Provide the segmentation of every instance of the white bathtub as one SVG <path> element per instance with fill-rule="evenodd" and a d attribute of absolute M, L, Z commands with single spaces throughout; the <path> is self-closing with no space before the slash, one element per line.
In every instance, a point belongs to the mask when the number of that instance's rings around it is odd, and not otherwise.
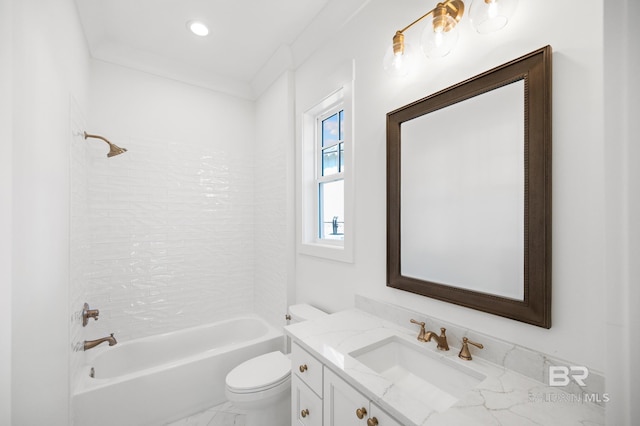
<path fill-rule="evenodd" d="M 283 349 L 283 333 L 256 316 L 244 316 L 211 324 L 117 344 L 111 348 L 105 344 L 86 352 L 87 363 L 75 390 L 73 400 L 74 426 L 106 426 L 143 425 L 157 426 L 189 415 L 225 401 L 225 377 L 230 370 L 243 361 L 264 353 Z M 95 378 L 90 377 L 90 371 L 93 366 L 95 373 Z"/>

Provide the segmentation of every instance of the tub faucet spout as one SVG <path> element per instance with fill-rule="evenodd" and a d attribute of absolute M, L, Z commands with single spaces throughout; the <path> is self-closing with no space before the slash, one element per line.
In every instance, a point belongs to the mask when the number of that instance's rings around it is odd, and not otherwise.
<path fill-rule="evenodd" d="M 113 346 L 118 343 L 117 342 L 113 334 L 112 332 L 109 337 L 106 337 L 94 340 L 88 341 L 85 340 L 84 343 L 83 350 L 85 351 L 94 347 L 104 342 L 108 342 L 109 346 Z"/>

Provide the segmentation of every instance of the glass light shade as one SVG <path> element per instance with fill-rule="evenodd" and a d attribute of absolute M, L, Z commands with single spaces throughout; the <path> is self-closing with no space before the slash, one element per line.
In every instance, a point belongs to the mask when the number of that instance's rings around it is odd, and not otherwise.
<path fill-rule="evenodd" d="M 414 51 L 411 45 L 407 43 L 404 43 L 404 53 L 394 54 L 393 45 L 388 48 L 384 57 L 383 63 L 385 71 L 390 75 L 394 77 L 402 77 L 407 75 L 413 67 L 415 60 L 415 56 Z"/>
<path fill-rule="evenodd" d="M 517 6 L 517 0 L 473 0 L 470 8 L 469 15 L 471 23 L 478 33 L 490 33 L 501 29 L 506 25 L 513 14 Z"/>
<path fill-rule="evenodd" d="M 433 19 L 432 23 L 425 26 L 421 39 L 421 44 L 423 52 L 428 58 L 434 58 L 446 56 L 455 47 L 459 35 L 456 20 L 446 14 Z"/>

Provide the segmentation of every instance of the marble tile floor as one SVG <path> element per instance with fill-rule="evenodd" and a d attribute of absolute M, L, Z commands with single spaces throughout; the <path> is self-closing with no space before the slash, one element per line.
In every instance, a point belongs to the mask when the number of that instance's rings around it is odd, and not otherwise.
<path fill-rule="evenodd" d="M 165 424 L 165 426 L 245 426 L 245 414 L 243 411 L 236 408 L 229 402 L 225 402 L 225 403 L 209 408 L 201 412 L 193 414 L 183 419 L 173 422 Z"/>

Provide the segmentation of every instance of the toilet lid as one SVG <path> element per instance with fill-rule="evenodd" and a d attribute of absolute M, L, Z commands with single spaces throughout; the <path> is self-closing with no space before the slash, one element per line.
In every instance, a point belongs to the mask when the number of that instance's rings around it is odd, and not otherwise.
<path fill-rule="evenodd" d="M 291 360 L 279 351 L 275 351 L 257 357 L 244 362 L 233 369 L 226 377 L 226 386 L 230 391 L 238 393 L 246 393 L 262 391 L 276 386 L 288 380 L 291 373 Z"/>

